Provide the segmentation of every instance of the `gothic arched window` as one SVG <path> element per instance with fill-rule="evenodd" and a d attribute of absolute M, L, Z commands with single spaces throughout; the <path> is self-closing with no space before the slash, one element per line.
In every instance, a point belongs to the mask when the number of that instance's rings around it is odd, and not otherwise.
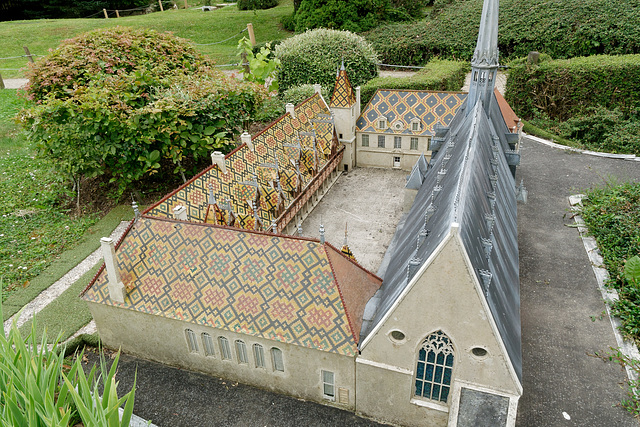
<path fill-rule="evenodd" d="M 418 355 L 415 383 L 415 395 L 429 399 L 446 403 L 449 395 L 452 377 L 452 372 L 454 361 L 454 349 L 448 336 L 443 331 L 438 331 L 429 335 L 423 342 L 419 350 Z"/>

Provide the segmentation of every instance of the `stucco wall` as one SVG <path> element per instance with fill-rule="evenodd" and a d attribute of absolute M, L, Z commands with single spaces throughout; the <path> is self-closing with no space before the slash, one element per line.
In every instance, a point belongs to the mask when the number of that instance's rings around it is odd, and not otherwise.
<path fill-rule="evenodd" d="M 362 147 L 362 132 L 358 132 L 356 140 L 356 165 L 359 167 L 375 167 L 390 168 L 394 167 L 394 156 L 400 157 L 400 169 L 410 171 L 423 152 L 429 162 L 432 153 L 428 150 L 429 138 L 425 136 L 418 136 L 418 150 L 410 150 L 410 136 L 406 135 L 401 136 L 402 140 L 400 149 L 394 149 L 394 135 L 390 134 L 386 134 L 385 148 L 378 148 L 378 134 L 374 133 L 367 133 L 369 136 L 369 147 Z"/>
<path fill-rule="evenodd" d="M 511 396 L 518 396 L 521 392 L 509 368 L 508 362 L 480 298 L 466 265 L 459 241 L 456 237 L 452 237 L 441 248 L 434 261 L 428 265 L 416 283 L 366 344 L 356 365 L 358 390 L 357 399 L 357 410 L 372 417 L 408 425 L 447 425 L 446 420 L 452 405 L 456 404 L 453 394 L 453 386 L 460 381 Z M 414 391 L 413 384 L 418 351 L 423 341 L 429 334 L 441 329 L 450 338 L 455 350 L 452 389 L 447 404 L 437 403 L 413 396 Z M 395 343 L 388 335 L 393 330 L 399 330 L 405 334 L 405 340 Z M 489 353 L 482 359 L 470 353 L 473 347 L 482 347 Z M 375 388 L 371 383 L 372 377 L 385 386 Z M 371 366 L 366 361 L 375 361 L 379 366 Z M 426 404 L 438 409 L 423 407 L 418 404 Z"/>
<path fill-rule="evenodd" d="M 100 336 L 105 346 L 116 349 L 120 348 L 124 351 L 141 357 L 163 363 L 213 375 L 297 397 L 320 402 L 326 404 L 334 404 L 345 409 L 355 410 L 355 377 L 354 358 L 241 334 L 224 331 L 214 328 L 192 324 L 162 317 L 90 302 L 89 307 L 96 322 Z M 321 370 L 334 371 L 336 396 L 335 403 L 323 398 Z M 273 346 L 282 350 L 284 362 L 284 372 L 274 371 L 270 350 Z M 238 338 L 246 343 L 249 364 L 238 364 L 235 344 Z M 252 347 L 254 343 L 262 345 L 264 349 L 266 368 L 256 368 Z M 204 331 L 214 339 L 215 357 L 205 356 L 201 335 Z M 231 360 L 222 360 L 218 340 L 218 336 L 225 336 L 229 341 L 232 356 Z M 187 345 L 185 329 L 192 329 L 197 337 L 198 353 L 190 353 Z M 338 403 L 338 391 L 340 387 L 348 389 L 349 403 Z"/>

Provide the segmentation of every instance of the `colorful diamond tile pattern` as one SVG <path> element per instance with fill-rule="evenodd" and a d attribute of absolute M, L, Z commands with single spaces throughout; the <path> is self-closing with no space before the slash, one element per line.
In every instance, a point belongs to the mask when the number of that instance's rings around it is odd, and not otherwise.
<path fill-rule="evenodd" d="M 275 164 L 277 159 L 280 181 L 286 181 L 287 186 L 297 187 L 297 176 L 295 172 L 295 162 L 300 162 L 300 149 L 297 154 L 285 152 L 284 144 L 291 144 L 295 141 L 302 141 L 304 145 L 314 146 L 313 138 L 299 133 L 315 133 L 315 145 L 318 149 L 318 170 L 326 164 L 334 146 L 332 121 L 327 123 L 325 118 L 331 114 L 320 95 L 316 94 L 295 107 L 295 119 L 289 115 L 285 115 L 253 138 L 254 152 L 244 145 L 226 157 L 225 162 L 227 173 L 223 174 L 217 166 L 210 167 L 197 177 L 150 209 L 146 214 L 155 217 L 172 218 L 172 209 L 179 204 L 186 206 L 189 221 L 206 222 L 208 209 L 208 185 L 212 183 L 215 200 L 224 202 L 229 200 L 234 213 L 238 218 L 244 215 L 253 215 L 252 210 L 245 200 L 248 195 L 245 188 L 239 188 L 242 182 L 253 182 L 256 176 L 259 187 L 268 185 L 274 174 L 265 171 L 263 164 Z M 259 218 L 263 224 L 270 224 L 277 218 L 275 210 L 263 208 L 268 205 L 257 199 Z M 301 176 L 301 189 L 310 183 L 312 175 L 304 172 Z M 256 197 L 260 198 L 262 194 L 253 187 Z M 290 203 L 293 198 L 289 197 L 285 203 Z M 289 154 L 294 154 L 294 159 L 290 158 Z M 284 189 L 286 183 L 281 183 Z"/>
<path fill-rule="evenodd" d="M 330 104 L 331 107 L 348 108 L 352 106 L 356 101 L 352 86 L 347 76 L 347 72 L 343 69 L 339 71 L 334 88 Z"/>
<path fill-rule="evenodd" d="M 362 132 L 433 136 L 436 123 L 447 127 L 466 98 L 467 93 L 447 92 L 415 91 L 385 90 L 378 90 L 364 109 L 356 124 L 356 130 Z M 379 117 L 386 117 L 388 125 L 387 129 L 381 130 L 376 127 Z M 420 119 L 421 127 L 419 131 L 411 131 L 411 121 L 415 118 Z M 393 126 L 399 119 L 403 125 L 401 131 L 394 130 Z"/>
<path fill-rule="evenodd" d="M 158 218 L 142 217 L 130 231 L 116 252 L 123 279 L 130 277 L 132 282 L 125 285 L 132 288 L 123 304 L 112 302 L 108 295 L 106 271 L 102 271 L 83 297 L 87 300 L 164 317 L 251 335 L 334 353 L 352 356 L 357 353 L 357 341 L 344 306 L 339 282 L 332 268 L 327 251 L 335 250 L 318 242 L 292 237 L 224 228 L 196 223 L 187 223 Z M 347 277 L 356 276 L 360 267 L 349 262 L 348 269 L 340 273 Z"/>

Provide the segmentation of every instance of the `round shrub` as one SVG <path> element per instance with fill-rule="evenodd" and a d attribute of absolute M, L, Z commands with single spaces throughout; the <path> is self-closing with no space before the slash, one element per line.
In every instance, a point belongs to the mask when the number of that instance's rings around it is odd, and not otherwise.
<path fill-rule="evenodd" d="M 384 20 L 389 0 L 303 0 L 295 14 L 296 26 L 296 31 L 299 32 L 320 27 L 336 29 L 341 29 L 356 32 L 366 31 L 375 27 L 379 21 Z"/>
<path fill-rule="evenodd" d="M 281 91 L 304 84 L 312 84 L 319 83 L 325 88 L 332 89 L 335 82 L 337 68 L 343 60 L 351 83 L 354 87 L 360 85 L 377 76 L 377 55 L 371 46 L 364 38 L 348 31 L 341 31 L 326 29 L 314 29 L 285 40 L 275 48 L 276 57 L 280 59 L 281 65 L 278 76 Z"/>
<path fill-rule="evenodd" d="M 295 86 L 288 89 L 280 94 L 283 103 L 291 103 L 295 105 L 300 103 L 310 97 L 315 93 L 314 86 L 311 84 L 302 84 L 304 85 Z M 325 101 L 329 102 L 331 94 L 327 88 L 322 87 L 321 94 Z"/>
<path fill-rule="evenodd" d="M 214 65 L 200 54 L 185 40 L 167 33 L 161 33 L 151 30 L 117 26 L 113 28 L 95 30 L 64 41 L 58 47 L 29 67 L 25 76 L 29 81 L 25 91 L 30 100 L 41 101 L 48 95 L 56 98 L 70 97 L 76 88 L 88 85 L 92 81 L 107 75 L 125 75 L 137 69 L 151 69 L 161 64 L 169 70 L 179 69 L 186 73 L 193 72 L 204 66 Z"/>
<path fill-rule="evenodd" d="M 237 0 L 237 8 L 240 10 L 268 9 L 274 7 L 278 5 L 278 0 Z"/>

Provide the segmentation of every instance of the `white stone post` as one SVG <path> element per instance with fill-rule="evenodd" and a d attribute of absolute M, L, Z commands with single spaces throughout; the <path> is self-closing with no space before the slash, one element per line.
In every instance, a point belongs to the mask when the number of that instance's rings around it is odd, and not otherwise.
<path fill-rule="evenodd" d="M 173 211 L 174 219 L 179 220 L 187 221 L 188 220 L 186 207 L 182 205 L 177 205 L 177 206 L 173 208 Z"/>
<path fill-rule="evenodd" d="M 223 153 L 219 151 L 214 151 L 211 155 L 213 165 L 217 165 L 220 170 L 223 174 L 227 173 L 225 162 L 225 157 Z"/>
<path fill-rule="evenodd" d="M 247 146 L 253 153 L 254 149 L 254 144 L 253 146 L 251 135 L 246 131 L 244 131 L 241 135 L 241 142 L 247 145 Z"/>
<path fill-rule="evenodd" d="M 285 106 L 286 113 L 289 113 L 293 119 L 294 117 L 295 119 L 295 111 L 294 104 L 290 103 L 287 103 Z"/>
<path fill-rule="evenodd" d="M 114 301 L 124 303 L 125 291 L 125 287 L 121 279 L 119 271 L 116 264 L 116 260 L 115 245 L 112 238 L 104 237 L 100 241 L 108 277 L 108 289 L 110 298 Z"/>

